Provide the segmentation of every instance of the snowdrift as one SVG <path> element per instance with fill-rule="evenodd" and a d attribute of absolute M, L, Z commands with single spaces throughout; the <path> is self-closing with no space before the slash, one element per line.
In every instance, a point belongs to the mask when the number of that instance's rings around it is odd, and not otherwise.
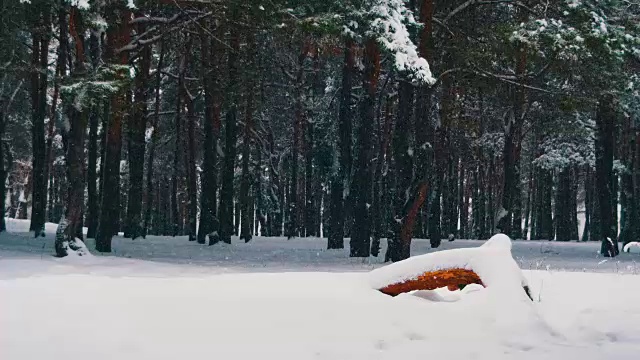
<path fill-rule="evenodd" d="M 628 242 L 623 248 L 623 252 L 628 253 L 632 252 L 632 249 L 636 249 L 636 252 L 640 252 L 640 242 Z"/>
<path fill-rule="evenodd" d="M 457 290 L 462 287 L 471 284 L 477 284 L 498 291 L 503 298 L 521 298 L 525 296 L 531 298 L 527 281 L 511 254 L 511 241 L 509 237 L 503 234 L 497 234 L 478 248 L 455 249 L 446 251 L 442 251 L 414 257 L 374 270 L 370 274 L 370 282 L 372 287 L 388 295 L 395 296 L 400 294 L 418 290 L 433 290 L 446 287 L 450 290 Z"/>

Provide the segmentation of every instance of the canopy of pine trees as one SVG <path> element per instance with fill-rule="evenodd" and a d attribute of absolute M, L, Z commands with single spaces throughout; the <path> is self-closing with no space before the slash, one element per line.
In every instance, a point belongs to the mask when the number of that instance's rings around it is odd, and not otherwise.
<path fill-rule="evenodd" d="M 601 241 L 603 255 L 616 256 L 619 242 L 637 241 L 640 233 L 640 4 L 634 0 L 322 0 L 8 0 L 0 3 L 0 180 L 4 216 L 31 219 L 31 230 L 40 237 L 46 221 L 64 224 L 57 237 L 57 256 L 72 252 L 84 226 L 100 252 L 111 252 L 111 238 L 119 232 L 133 239 L 151 234 L 184 235 L 204 245 L 230 241 L 234 235 L 249 243 L 253 236 L 327 237 L 327 248 L 341 248 L 348 237 L 351 257 L 383 256 L 394 262 L 409 257 L 412 237 L 427 238 L 437 248 L 443 239 L 486 239 L 500 231 L 515 239 Z M 380 239 L 388 238 L 387 254 L 380 254 Z"/>

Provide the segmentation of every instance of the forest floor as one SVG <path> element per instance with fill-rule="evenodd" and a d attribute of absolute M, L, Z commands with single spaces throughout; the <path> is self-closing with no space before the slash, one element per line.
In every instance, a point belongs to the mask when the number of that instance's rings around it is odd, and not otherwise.
<path fill-rule="evenodd" d="M 62 259 L 52 257 L 55 224 L 47 224 L 47 237 L 33 240 L 28 232 L 28 222 L 8 219 L 8 232 L 0 235 L 0 360 L 20 360 L 45 358 L 70 360 L 93 359 L 220 359 L 429 359 L 564 359 L 575 356 L 584 359 L 636 359 L 640 350 L 640 275 L 640 253 L 624 254 L 611 261 L 598 256 L 598 244 L 514 241 L 513 253 L 531 284 L 534 302 L 522 304 L 497 302 L 486 296 L 491 288 L 465 292 L 432 291 L 389 297 L 371 289 L 367 280 L 368 270 L 381 266 L 382 258 L 348 259 L 348 250 L 327 251 L 324 239 L 255 238 L 249 243 L 218 244 L 210 247 L 187 242 L 186 238 L 152 237 L 136 240 L 114 237 L 113 254 L 106 256 L 69 257 Z M 457 241 L 444 243 L 439 250 L 482 245 L 482 241 Z M 427 241 L 415 240 L 412 252 L 417 255 L 431 251 Z"/>

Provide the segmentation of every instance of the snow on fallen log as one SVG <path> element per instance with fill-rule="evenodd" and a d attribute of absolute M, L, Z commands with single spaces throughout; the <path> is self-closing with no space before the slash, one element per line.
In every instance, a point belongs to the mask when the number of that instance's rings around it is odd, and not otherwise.
<path fill-rule="evenodd" d="M 623 252 L 630 253 L 632 249 L 632 248 L 636 248 L 638 252 L 639 250 L 640 252 L 640 242 L 628 242 L 623 248 Z"/>
<path fill-rule="evenodd" d="M 447 287 L 451 290 L 456 289 L 463 285 L 476 284 L 499 291 L 501 296 L 519 298 L 527 296 L 531 299 L 528 284 L 521 270 L 513 258 L 511 252 L 511 239 L 503 234 L 497 234 L 478 248 L 455 249 L 431 253 L 414 257 L 373 270 L 370 274 L 370 283 L 373 288 L 392 296 L 416 290 L 433 290 L 438 288 Z"/>

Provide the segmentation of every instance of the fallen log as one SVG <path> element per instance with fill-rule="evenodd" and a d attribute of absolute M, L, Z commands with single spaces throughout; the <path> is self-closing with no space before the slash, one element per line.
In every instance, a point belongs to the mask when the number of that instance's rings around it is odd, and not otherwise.
<path fill-rule="evenodd" d="M 445 287 L 453 291 L 470 284 L 478 284 L 486 288 L 490 287 L 498 291 L 505 296 L 521 297 L 523 293 L 532 300 L 528 283 L 521 270 L 511 255 L 511 239 L 503 234 L 497 234 L 481 246 L 476 248 L 455 249 L 436 252 L 410 258 L 372 271 L 370 277 L 372 287 L 385 294 L 392 296 L 419 290 L 433 290 Z"/>
<path fill-rule="evenodd" d="M 378 290 L 383 293 L 392 296 L 396 296 L 400 294 L 418 290 L 434 290 L 440 288 L 446 287 L 453 291 L 470 284 L 478 284 L 484 286 L 479 276 L 474 272 L 470 270 L 457 268 L 455 269 L 442 270 L 426 272 L 416 278 L 407 280 L 399 283 L 393 283 Z"/>

